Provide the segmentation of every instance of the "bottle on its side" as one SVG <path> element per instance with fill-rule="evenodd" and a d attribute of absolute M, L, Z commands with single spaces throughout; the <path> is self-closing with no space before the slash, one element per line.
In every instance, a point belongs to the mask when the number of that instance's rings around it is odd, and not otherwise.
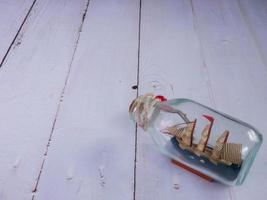
<path fill-rule="evenodd" d="M 177 99 L 167 100 L 162 96 L 156 96 L 152 94 L 146 94 L 135 99 L 130 106 L 129 111 L 131 118 L 141 127 L 149 133 L 161 152 L 171 158 L 177 164 L 209 180 L 216 180 L 228 185 L 241 185 L 244 181 L 262 143 L 263 137 L 254 127 L 246 123 L 189 99 Z"/>

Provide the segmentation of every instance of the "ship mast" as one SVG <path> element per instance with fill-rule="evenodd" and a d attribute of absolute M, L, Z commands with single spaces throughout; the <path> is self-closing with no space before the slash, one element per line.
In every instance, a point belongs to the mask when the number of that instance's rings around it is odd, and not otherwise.
<path fill-rule="evenodd" d="M 207 145 L 207 143 L 209 139 L 211 131 L 213 125 L 214 119 L 213 117 L 207 115 L 202 115 L 211 122 L 210 123 L 210 124 L 208 132 L 207 140 L 205 142 L 203 152 L 204 152 Z"/>
<path fill-rule="evenodd" d="M 229 135 L 230 132 L 228 130 L 224 131 L 226 132 L 226 135 L 224 140 L 224 144 L 227 142 Z"/>
<path fill-rule="evenodd" d="M 197 120 L 196 118 L 193 122 L 193 126 L 191 134 L 191 139 L 190 148 L 192 146 L 193 142 L 193 135 L 195 128 Z"/>
<path fill-rule="evenodd" d="M 195 120 L 192 122 L 188 123 L 188 124 L 184 130 L 182 134 L 181 140 L 182 138 L 183 145 L 191 147 L 192 146 L 193 136 L 195 126 L 196 122 L 196 120 Z"/>
<path fill-rule="evenodd" d="M 209 123 L 211 124 L 206 125 L 206 126 L 202 132 L 201 138 L 197 146 L 197 151 L 202 152 L 204 152 L 207 145 L 207 143 L 209 139 L 211 131 L 213 125 L 214 119 L 213 117 L 206 115 L 202 115 L 211 122 Z"/>

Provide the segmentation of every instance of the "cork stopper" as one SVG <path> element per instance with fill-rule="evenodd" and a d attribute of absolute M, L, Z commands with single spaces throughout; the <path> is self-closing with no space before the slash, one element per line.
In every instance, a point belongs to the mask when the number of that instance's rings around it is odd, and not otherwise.
<path fill-rule="evenodd" d="M 130 116 L 138 125 L 139 126 L 145 130 L 147 130 L 149 123 L 150 120 L 154 111 L 156 108 L 157 104 L 163 101 L 166 101 L 166 98 L 162 96 L 156 96 L 153 94 L 150 93 L 140 96 L 134 100 L 133 101 L 130 106 L 129 108 L 129 112 Z"/>

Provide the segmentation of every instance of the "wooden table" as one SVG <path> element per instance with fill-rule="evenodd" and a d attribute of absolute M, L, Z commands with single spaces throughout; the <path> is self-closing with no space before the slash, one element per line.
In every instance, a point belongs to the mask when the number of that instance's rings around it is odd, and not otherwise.
<path fill-rule="evenodd" d="M 228 187 L 218 183 L 210 183 L 170 163 L 169 159 L 160 154 L 147 134 L 135 127 L 128 117 L 128 104 L 138 95 L 150 92 L 164 95 L 169 98 L 182 97 L 190 98 L 253 124 L 265 135 L 267 128 L 267 2 L 263 0 L 126 0 L 12 0 L 0 0 L 0 183 L 0 200 L 7 200 L 132 200 L 161 200 L 165 199 L 196 200 L 234 200 L 267 199 L 267 147 L 264 143 L 245 183 L 239 187 Z M 138 89 L 132 89 L 133 85 L 138 85 Z"/>

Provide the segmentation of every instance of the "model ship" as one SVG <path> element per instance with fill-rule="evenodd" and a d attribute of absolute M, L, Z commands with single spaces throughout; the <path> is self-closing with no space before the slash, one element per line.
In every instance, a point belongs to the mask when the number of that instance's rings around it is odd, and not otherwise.
<path fill-rule="evenodd" d="M 228 140 L 230 133 L 227 129 L 217 138 L 216 143 L 212 148 L 208 142 L 211 135 L 211 132 L 214 121 L 214 117 L 203 115 L 209 122 L 205 127 L 202 132 L 201 137 L 198 143 L 194 143 L 194 134 L 197 120 L 192 121 L 186 120 L 186 122 L 169 127 L 161 131 L 172 136 L 171 142 L 175 145 L 176 149 L 186 158 L 187 158 L 192 162 L 197 163 L 200 165 L 204 165 L 211 170 L 222 174 L 226 177 L 231 180 L 235 179 L 240 169 L 242 162 L 242 144 L 230 143 L 229 144 Z"/>

